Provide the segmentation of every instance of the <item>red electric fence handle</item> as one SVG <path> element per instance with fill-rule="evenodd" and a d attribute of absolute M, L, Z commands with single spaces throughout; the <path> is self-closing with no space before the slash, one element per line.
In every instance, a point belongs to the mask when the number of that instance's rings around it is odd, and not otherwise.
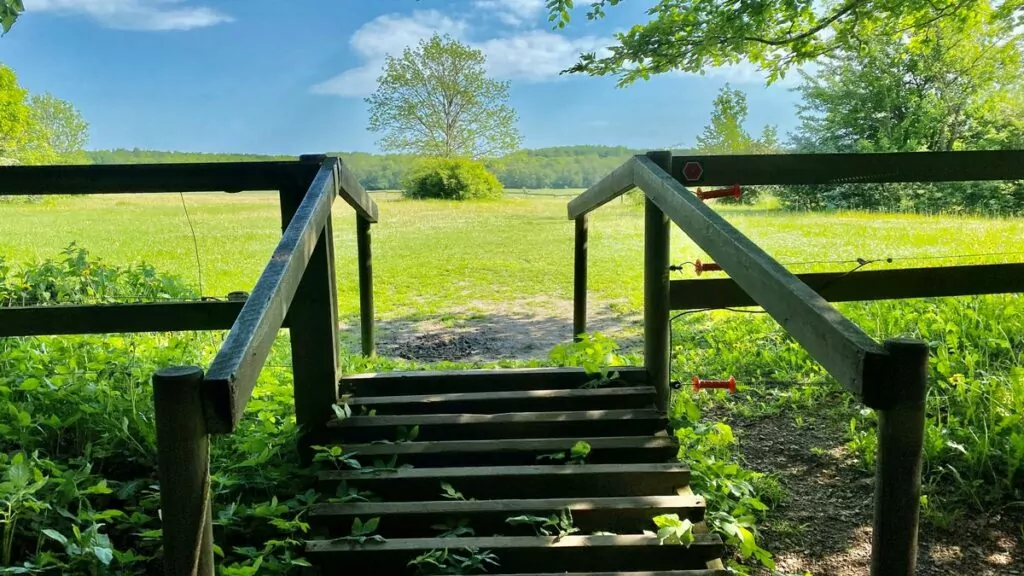
<path fill-rule="evenodd" d="M 727 380 L 703 380 L 694 375 L 692 380 L 694 392 L 698 392 L 703 389 L 727 389 L 731 393 L 736 393 L 736 381 L 734 377 L 731 377 Z"/>
<path fill-rule="evenodd" d="M 703 272 L 712 271 L 722 271 L 721 265 L 714 263 L 704 263 L 697 259 L 694 264 L 696 273 L 699 277 Z"/>
<path fill-rule="evenodd" d="M 741 198 L 742 193 L 739 185 L 735 183 L 732 187 L 714 190 L 703 191 L 698 187 L 696 194 L 697 197 L 702 200 L 706 200 L 718 198 L 731 197 L 738 199 Z"/>

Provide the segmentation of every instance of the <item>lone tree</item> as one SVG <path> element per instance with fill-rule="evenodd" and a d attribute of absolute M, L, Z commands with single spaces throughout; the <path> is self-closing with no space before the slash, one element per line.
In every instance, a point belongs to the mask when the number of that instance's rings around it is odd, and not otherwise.
<path fill-rule="evenodd" d="M 400 57 L 388 56 L 376 90 L 366 101 L 370 107 L 369 130 L 383 134 L 379 144 L 386 151 L 411 153 L 440 158 L 462 157 L 475 159 L 497 156 L 516 151 L 522 138 L 515 126 L 517 114 L 508 103 L 509 83 L 488 78 L 485 69 L 485 57 L 482 52 L 465 45 L 450 37 L 435 35 L 414 48 L 406 48 Z"/>
<path fill-rule="evenodd" d="M 720 90 L 713 102 L 713 110 L 710 122 L 696 138 L 698 151 L 709 154 L 738 154 L 769 153 L 777 151 L 778 147 L 777 129 L 771 125 L 765 125 L 760 138 L 753 138 L 743 126 L 748 116 L 748 106 L 746 96 L 742 91 L 730 88 L 728 84 Z"/>

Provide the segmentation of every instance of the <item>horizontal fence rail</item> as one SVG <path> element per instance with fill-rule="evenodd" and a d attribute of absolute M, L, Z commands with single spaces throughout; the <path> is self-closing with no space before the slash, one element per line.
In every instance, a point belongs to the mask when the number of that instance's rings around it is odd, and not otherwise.
<path fill-rule="evenodd" d="M 797 278 L 829 302 L 863 301 L 1017 293 L 1024 292 L 1024 264 L 992 264 L 982 265 L 898 269 L 871 271 L 815 273 L 797 274 Z M 754 306 L 758 303 L 731 278 L 677 280 L 671 281 L 670 304 L 673 310 L 715 309 L 734 307 Z"/>
<path fill-rule="evenodd" d="M 307 161 L 277 161 L 273 162 L 241 162 L 178 164 L 30 166 L 12 166 L 0 168 L 0 196 L 29 195 L 74 195 L 97 194 L 210 192 L 273 191 L 307 184 L 317 173 L 320 164 Z"/>
<path fill-rule="evenodd" d="M 287 227 L 267 266 L 261 275 L 209 369 L 205 379 L 207 398 L 207 427 L 211 433 L 226 433 L 234 430 L 254 389 L 257 379 L 279 330 L 283 326 L 291 304 L 318 240 L 325 231 L 339 187 L 339 161 L 330 158 L 324 163 Z"/>
<path fill-rule="evenodd" d="M 67 335 L 226 330 L 232 327 L 243 306 L 243 302 L 227 301 L 197 301 L 193 302 L 163 302 L 130 304 L 62 305 L 0 308 L 0 337 L 46 336 Z"/>
<path fill-rule="evenodd" d="M 678 156 L 673 159 L 671 174 L 677 181 L 690 185 L 830 185 L 850 183 L 890 183 L 1024 180 L 1024 151 L 1008 151 L 987 151 L 809 154 L 688 156 Z"/>

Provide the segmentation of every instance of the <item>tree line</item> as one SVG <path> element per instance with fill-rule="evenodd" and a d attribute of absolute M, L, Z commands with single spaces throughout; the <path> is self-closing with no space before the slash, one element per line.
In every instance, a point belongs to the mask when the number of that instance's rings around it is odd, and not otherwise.
<path fill-rule="evenodd" d="M 506 188 L 516 189 L 563 188 L 585 188 L 599 180 L 624 162 L 632 155 L 644 152 L 624 147 L 581 145 L 522 150 L 501 158 L 486 160 L 486 164 Z M 358 152 L 329 152 L 339 156 L 353 168 L 363 186 L 369 190 L 398 190 L 404 187 L 406 177 L 419 161 L 417 156 L 409 154 L 374 154 Z M 98 164 L 196 162 L 294 160 L 295 156 L 240 154 L 199 153 L 131 149 L 89 151 L 84 153 L 90 162 Z"/>

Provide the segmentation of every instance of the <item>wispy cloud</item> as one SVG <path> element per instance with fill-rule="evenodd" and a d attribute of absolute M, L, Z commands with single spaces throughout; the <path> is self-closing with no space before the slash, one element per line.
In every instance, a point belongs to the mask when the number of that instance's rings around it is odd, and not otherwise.
<path fill-rule="evenodd" d="M 363 59 L 364 63 L 312 87 L 312 93 L 350 97 L 368 96 L 374 89 L 386 55 L 395 55 L 435 33 L 449 34 L 484 52 L 487 58 L 488 73 L 497 78 L 529 82 L 544 82 L 557 78 L 560 72 L 574 63 L 581 52 L 600 49 L 607 45 L 607 41 L 596 37 L 572 38 L 546 30 L 527 30 L 476 41 L 467 39 L 472 27 L 466 20 L 458 20 L 437 11 L 430 10 L 404 14 L 392 14 L 381 16 L 367 23 L 354 33 L 350 40 L 353 50 Z"/>
<path fill-rule="evenodd" d="M 540 15 L 544 12 L 545 4 L 544 0 L 474 0 L 474 7 L 486 14 L 492 14 L 507 24 L 518 26 L 531 21 L 536 21 Z"/>
<path fill-rule="evenodd" d="M 208 27 L 233 21 L 230 16 L 212 8 L 199 5 L 194 5 L 184 0 L 25 0 L 26 8 L 31 12 L 49 12 L 85 15 L 110 28 L 129 30 L 154 31 L 187 30 Z"/>

